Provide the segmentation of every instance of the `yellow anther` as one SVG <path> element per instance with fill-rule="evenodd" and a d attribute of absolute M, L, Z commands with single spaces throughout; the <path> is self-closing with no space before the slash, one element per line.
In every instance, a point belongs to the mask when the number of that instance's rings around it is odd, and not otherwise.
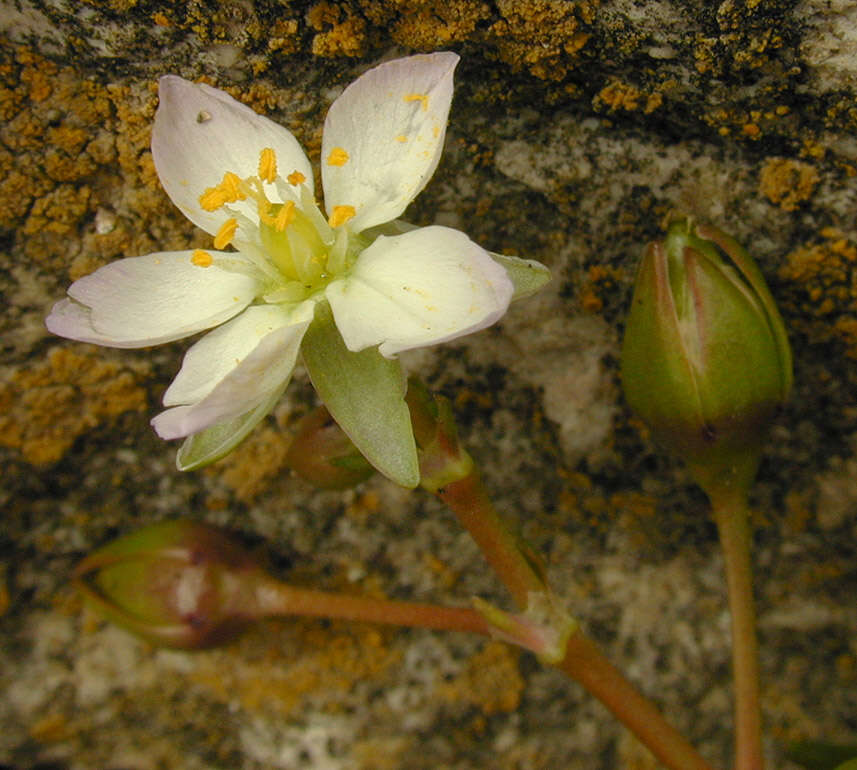
<path fill-rule="evenodd" d="M 409 93 L 404 96 L 404 102 L 412 102 L 417 101 L 421 102 L 421 110 L 425 113 L 428 109 L 428 95 L 419 93 Z"/>
<path fill-rule="evenodd" d="M 345 165 L 350 157 L 346 150 L 340 147 L 334 147 L 329 154 L 327 161 L 328 165 L 340 167 Z"/>
<path fill-rule="evenodd" d="M 226 172 L 219 186 L 219 187 L 227 196 L 227 202 L 233 202 L 246 199 L 246 196 L 242 189 L 242 181 L 234 172 Z"/>
<path fill-rule="evenodd" d="M 261 179 L 269 183 L 273 183 L 277 174 L 277 164 L 275 152 L 272 148 L 263 148 L 260 155 L 258 170 L 258 174 Z"/>
<path fill-rule="evenodd" d="M 206 268 L 212 265 L 213 259 L 210 253 L 200 249 L 197 249 L 192 252 L 191 259 L 191 263 L 199 267 Z"/>
<path fill-rule="evenodd" d="M 215 236 L 214 241 L 215 248 L 222 249 L 226 247 L 232 240 L 237 229 L 238 224 L 236 218 L 228 218 L 222 225 Z"/>
<path fill-rule="evenodd" d="M 395 137 L 395 138 L 397 142 L 403 143 L 407 142 L 407 136 L 405 135 L 399 135 Z"/>
<path fill-rule="evenodd" d="M 199 198 L 199 205 L 206 211 L 212 212 L 215 211 L 225 204 L 228 200 L 228 196 L 219 186 L 207 188 L 203 194 Z"/>
<path fill-rule="evenodd" d="M 283 232 L 286 228 L 295 218 L 295 203 L 292 201 L 288 201 L 282 205 L 272 223 L 274 229 L 278 232 Z"/>
<path fill-rule="evenodd" d="M 338 227 L 344 224 L 355 216 L 356 212 L 355 207 L 348 205 L 337 205 L 333 210 L 329 217 L 328 222 L 331 227 Z"/>
<path fill-rule="evenodd" d="M 290 185 L 296 186 L 304 182 L 307 178 L 300 171 L 296 170 L 287 176 L 287 180 Z"/>
<path fill-rule="evenodd" d="M 199 199 L 200 206 L 207 211 L 214 211 L 218 209 L 226 203 L 231 203 L 240 200 L 244 200 L 246 196 L 242 189 L 242 183 L 240 178 L 235 174 L 231 172 L 226 172 L 222 180 L 217 186 L 207 188 Z"/>

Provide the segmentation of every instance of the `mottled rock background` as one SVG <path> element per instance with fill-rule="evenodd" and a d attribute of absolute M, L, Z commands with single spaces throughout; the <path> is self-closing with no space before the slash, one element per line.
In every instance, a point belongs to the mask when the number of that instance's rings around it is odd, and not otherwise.
<path fill-rule="evenodd" d="M 500 508 L 523 528 L 586 628 L 715 765 L 728 766 L 731 740 L 728 623 L 716 535 L 703 498 L 677 464 L 658 453 L 621 401 L 617 372 L 619 342 L 636 261 L 669 209 L 679 207 L 730 231 L 756 255 L 789 326 L 796 359 L 796 391 L 773 433 L 753 496 L 767 750 L 772 768 L 795 768 L 783 756 L 788 741 L 810 736 L 852 742 L 857 731 L 857 582 L 855 572 L 857 381 L 857 3 L 852 0 L 520 0 L 352 0 L 348 2 L 100 0 L 3 0 L 0 4 L 0 280 L 4 297 L 0 378 L 0 765 L 12 768 L 147 770 L 154 768 L 579 769 L 654 768 L 648 753 L 575 685 L 507 647 L 470 637 L 306 621 L 267 624 L 227 649 L 197 654 L 158 651 L 89 615 L 68 585 L 69 570 L 89 550 L 142 524 L 183 514 L 231 526 L 269 553 L 276 573 L 299 584 L 464 605 L 475 594 L 508 606 L 508 598 L 450 514 L 434 500 L 375 478 L 351 493 L 319 493 L 289 475 L 282 462 L 292 424 L 314 404 L 312 388 L 300 374 L 275 414 L 230 457 L 202 472 L 181 475 L 174 467 L 174 447 L 156 439 L 148 424 L 187 344 L 142 351 L 112 351 L 52 338 L 42 319 L 72 280 L 119 256 L 210 244 L 210 239 L 182 218 L 159 188 L 148 147 L 159 75 L 175 73 L 213 83 L 290 128 L 317 159 L 325 109 L 348 82 L 378 61 L 416 51 L 451 49 L 461 54 L 445 156 L 433 180 L 408 213 L 411 221 L 459 226 L 487 248 L 537 258 L 553 268 L 555 282 L 489 331 L 406 359 L 431 385 L 453 399 L 466 443 L 481 462 Z"/>

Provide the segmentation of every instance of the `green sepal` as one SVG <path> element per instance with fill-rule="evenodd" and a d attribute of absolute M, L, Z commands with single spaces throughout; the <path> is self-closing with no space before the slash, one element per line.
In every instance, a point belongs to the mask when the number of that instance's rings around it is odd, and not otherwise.
<path fill-rule="evenodd" d="M 360 453 L 380 472 L 403 487 L 415 488 L 420 480 L 418 458 L 409 412 L 404 400 L 406 382 L 398 360 L 385 358 L 374 347 L 354 353 L 348 350 L 334 322 L 329 306 L 323 302 L 316 305 L 316 314 L 303 339 L 301 350 L 304 363 L 315 388 L 333 418 L 351 440 Z"/>
<path fill-rule="evenodd" d="M 489 252 L 490 256 L 501 266 L 505 269 L 514 286 L 513 301 L 530 296 L 543 287 L 551 278 L 550 270 L 544 265 L 534 260 L 526 259 Z"/>
<path fill-rule="evenodd" d="M 804 740 L 792 743 L 787 747 L 786 756 L 790 761 L 808 770 L 857 770 L 857 744 L 846 745 L 831 743 L 821 740 Z"/>
<path fill-rule="evenodd" d="M 210 464 L 223 457 L 238 445 L 272 409 L 285 390 L 284 385 L 253 409 L 235 418 L 221 422 L 188 437 L 178 451 L 176 458 L 176 466 L 181 471 L 195 470 Z"/>

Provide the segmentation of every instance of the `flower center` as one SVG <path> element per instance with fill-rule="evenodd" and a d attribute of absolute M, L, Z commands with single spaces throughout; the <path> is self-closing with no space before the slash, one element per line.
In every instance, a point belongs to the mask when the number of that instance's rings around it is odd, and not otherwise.
<path fill-rule="evenodd" d="M 221 226 L 214 238 L 214 248 L 223 249 L 237 237 L 256 245 L 264 255 L 268 274 L 274 269 L 277 288 L 264 296 L 268 302 L 299 301 L 321 290 L 335 277 L 349 268 L 364 244 L 359 236 L 350 235 L 344 225 L 356 214 L 353 206 L 336 206 L 326 220 L 319 209 L 302 173 L 296 170 L 283 178 L 278 174 L 276 154 L 272 148 L 261 150 L 257 174 L 243 179 L 228 170 L 219 185 L 206 189 L 199 199 L 200 206 L 207 211 L 225 210 L 231 215 Z M 266 192 L 266 185 L 273 185 L 282 203 L 271 201 Z M 247 206 L 254 207 L 258 224 L 247 215 Z"/>

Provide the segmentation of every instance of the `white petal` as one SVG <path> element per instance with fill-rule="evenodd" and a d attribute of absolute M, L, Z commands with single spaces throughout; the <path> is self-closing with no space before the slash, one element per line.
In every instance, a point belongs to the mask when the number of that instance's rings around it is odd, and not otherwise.
<path fill-rule="evenodd" d="M 311 319 L 313 303 L 303 303 L 307 306 L 304 316 L 310 316 L 299 322 L 282 326 L 263 337 L 252 351 L 225 376 L 216 385 L 203 399 L 191 405 L 179 406 L 164 411 L 152 420 L 152 424 L 159 436 L 165 439 L 179 438 L 196 433 L 215 424 L 246 413 L 270 397 L 272 393 L 284 387 L 291 375 L 300 347 L 301 341 Z"/>
<path fill-rule="evenodd" d="M 513 286 L 504 269 L 491 259 L 490 255 L 460 232 L 446 227 L 432 226 L 393 237 L 381 236 L 361 254 L 350 275 L 329 285 L 326 292 L 338 328 L 349 350 L 356 351 L 378 344 L 382 355 L 390 356 L 402 350 L 429 345 L 459 337 L 491 325 L 505 313 L 513 292 Z"/>
<path fill-rule="evenodd" d="M 159 104 L 152 132 L 152 150 L 154 162 L 162 185 L 173 202 L 192 222 L 213 235 L 229 215 L 225 211 L 208 212 L 199 207 L 199 197 L 206 189 L 220 183 L 225 172 L 230 171 L 242 178 L 257 175 L 260 151 L 268 146 L 275 151 L 280 175 L 284 177 L 295 170 L 301 172 L 308 181 L 312 179 L 311 165 L 297 141 L 289 131 L 237 101 L 222 91 L 203 84 L 196 84 L 173 75 L 161 77 L 159 84 Z M 270 200 L 277 200 L 273 185 L 266 185 Z"/>
<path fill-rule="evenodd" d="M 208 396 L 218 383 L 238 366 L 260 343 L 267 336 L 278 329 L 311 320 L 314 306 L 313 302 L 306 302 L 294 308 L 278 305 L 262 305 L 249 307 L 237 317 L 208 333 L 192 346 L 185 355 L 180 371 L 164 395 L 163 402 L 165 406 L 192 404 Z"/>
<path fill-rule="evenodd" d="M 46 321 L 49 330 L 63 337 L 114 347 L 144 347 L 179 339 L 219 324 L 236 315 L 250 303 L 260 289 L 260 282 L 250 274 L 222 269 L 216 263 L 204 268 L 191 263 L 192 252 L 165 252 L 118 260 L 73 283 L 67 292 L 74 302 L 64 301 L 57 304 Z M 210 252 L 214 258 L 223 257 L 234 263 L 241 261 L 240 255 Z"/>
<path fill-rule="evenodd" d="M 130 348 L 139 347 L 155 343 L 132 341 L 120 341 L 97 332 L 92 326 L 90 316 L 90 309 L 70 299 L 63 299 L 56 303 L 45 321 L 47 329 L 54 334 L 70 339 L 109 347 Z"/>
<path fill-rule="evenodd" d="M 440 53 L 414 56 L 385 63 L 367 72 L 350 85 L 331 106 L 326 118 L 323 137 L 321 166 L 327 213 L 341 205 L 355 207 L 357 213 L 348 225 L 354 232 L 395 219 L 425 186 L 437 167 L 442 150 L 453 89 L 453 72 L 459 58 L 455 53 Z M 349 159 L 341 165 L 331 165 L 328 161 L 335 149 L 344 150 Z"/>

